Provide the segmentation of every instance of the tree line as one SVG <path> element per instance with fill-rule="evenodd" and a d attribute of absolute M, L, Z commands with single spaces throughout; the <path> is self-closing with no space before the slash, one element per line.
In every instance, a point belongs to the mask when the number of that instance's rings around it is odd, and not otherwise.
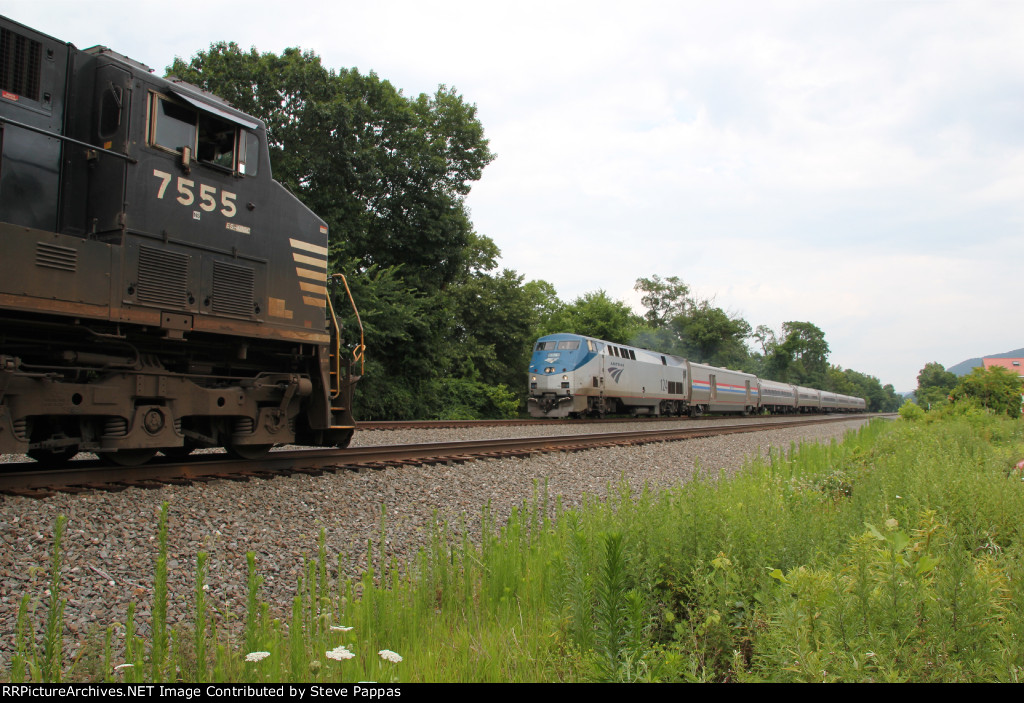
<path fill-rule="evenodd" d="M 948 371 L 939 362 L 930 362 L 923 367 L 917 377 L 918 385 L 914 395 L 916 402 L 907 399 L 900 411 L 902 416 L 914 418 L 926 411 L 949 412 L 972 407 L 979 407 L 996 414 L 1017 417 L 1021 416 L 1024 391 L 1020 375 L 1000 366 L 993 366 L 987 369 L 982 366 L 974 367 L 970 373 L 960 377 Z"/>
<path fill-rule="evenodd" d="M 277 56 L 221 41 L 185 61 L 178 57 L 166 72 L 204 88 L 266 123 L 273 176 L 329 224 L 331 270 L 345 274 L 365 328 L 366 370 L 356 390 L 357 416 L 366 419 L 512 417 L 524 406 L 528 360 L 536 337 L 555 332 L 571 332 L 684 356 L 695 361 L 749 371 L 759 376 L 866 398 L 870 410 L 893 410 L 900 405 L 893 388 L 868 375 L 830 365 L 824 332 L 810 322 L 786 322 L 779 331 L 751 324 L 694 295 L 679 277 L 637 279 L 645 312 L 641 315 L 600 289 L 568 302 L 560 300 L 553 285 L 498 266 L 499 247 L 474 228 L 464 199 L 494 157 L 474 105 L 443 84 L 431 95 L 407 96 L 373 72 L 325 68 L 316 54 L 292 47 Z M 331 295 L 352 341 L 355 320 L 342 290 Z"/>

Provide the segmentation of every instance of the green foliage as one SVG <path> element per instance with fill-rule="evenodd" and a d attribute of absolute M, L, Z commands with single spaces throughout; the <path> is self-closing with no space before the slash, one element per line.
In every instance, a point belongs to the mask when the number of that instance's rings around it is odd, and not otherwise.
<path fill-rule="evenodd" d="M 1009 370 L 996 365 L 986 370 L 982 367 L 975 367 L 971 373 L 961 378 L 951 393 L 951 397 L 957 402 L 972 400 L 978 403 L 983 407 L 997 413 L 1017 417 L 1021 416 L 1022 384 L 1021 377 Z"/>
<path fill-rule="evenodd" d="M 908 398 L 898 410 L 900 417 L 906 420 L 913 421 L 919 420 L 925 415 L 925 411 L 918 405 Z"/>
<path fill-rule="evenodd" d="M 749 353 L 744 340 L 752 335 L 749 323 L 713 305 L 713 300 L 690 297 L 690 288 L 677 277 L 662 279 L 656 275 L 649 279 L 643 278 L 637 279 L 635 289 L 644 293 L 641 301 L 647 311 L 644 317 L 649 326 L 640 332 L 635 342 L 640 346 L 685 357 L 694 361 L 732 368 L 749 368 Z"/>
<path fill-rule="evenodd" d="M 663 279 L 657 275 L 653 275 L 650 279 L 644 278 L 637 279 L 634 289 L 643 293 L 641 304 L 648 310 L 644 315 L 644 319 L 652 328 L 665 327 L 671 324 L 674 319 L 686 316 L 688 309 L 693 306 L 693 301 L 690 295 L 690 288 L 680 278 L 673 276 Z"/>
<path fill-rule="evenodd" d="M 161 507 L 158 530 L 158 555 L 155 568 L 154 589 L 154 596 L 152 612 L 152 621 L 153 641 L 150 659 L 153 680 L 162 680 L 166 674 L 165 670 L 168 654 L 167 607 L 167 563 L 168 549 L 167 545 L 168 533 L 168 503 L 164 502 Z"/>
<path fill-rule="evenodd" d="M 946 402 L 952 390 L 958 383 L 956 375 L 945 370 L 943 366 L 935 361 L 924 365 L 917 378 L 918 384 L 915 394 L 917 401 L 922 407 L 930 409 Z"/>
<path fill-rule="evenodd" d="M 571 303 L 556 310 L 546 322 L 541 331 L 541 336 L 560 332 L 584 335 L 621 344 L 630 344 L 640 327 L 640 320 L 625 302 L 612 300 L 603 289 L 583 294 Z"/>
<path fill-rule="evenodd" d="M 49 590 L 50 600 L 44 636 L 44 650 L 41 664 L 38 668 L 43 682 L 50 683 L 60 683 L 62 679 L 63 657 L 63 632 L 64 622 L 63 617 L 66 601 L 60 597 L 61 569 L 63 561 L 63 536 L 67 521 L 65 515 L 60 515 L 56 521 L 51 562 L 51 578 Z"/>
<path fill-rule="evenodd" d="M 491 386 L 474 380 L 462 378 L 447 378 L 436 382 L 439 387 L 435 390 L 425 390 L 423 395 L 436 397 L 444 401 L 426 419 L 447 419 L 451 420 L 472 419 L 481 417 L 504 418 L 512 418 L 516 416 L 520 402 L 515 392 L 511 391 L 504 385 Z"/>
<path fill-rule="evenodd" d="M 827 359 L 829 348 L 822 330 L 810 322 L 789 321 L 783 324 L 782 333 L 783 341 L 775 346 L 766 361 L 767 373 L 770 378 L 809 387 L 824 388 L 826 384 Z"/>

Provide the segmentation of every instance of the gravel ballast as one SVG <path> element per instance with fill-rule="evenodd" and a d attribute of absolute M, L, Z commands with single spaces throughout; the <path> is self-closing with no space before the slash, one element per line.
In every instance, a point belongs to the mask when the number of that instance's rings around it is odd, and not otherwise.
<path fill-rule="evenodd" d="M 322 477 L 297 475 L 243 482 L 221 480 L 190 485 L 73 495 L 61 494 L 45 499 L 0 496 L 0 672 L 9 665 L 19 604 L 24 593 L 39 602 L 33 621 L 40 623 L 45 617 L 54 525 L 58 515 L 66 515 L 61 593 L 65 600 L 66 656 L 70 660 L 89 634 L 125 620 L 128 603 L 136 602 L 140 634 L 148 637 L 160 506 L 169 503 L 168 618 L 170 625 L 191 621 L 196 557 L 201 550 L 209 553 L 208 596 L 221 611 L 243 618 L 247 577 L 246 552 L 255 551 L 259 573 L 263 578 L 261 594 L 273 612 L 288 612 L 305 559 L 316 557 L 321 528 L 325 531 L 328 555 L 341 555 L 346 576 L 358 577 L 366 566 L 367 540 L 379 541 L 382 509 L 386 516 L 387 552 L 401 560 L 413 556 L 429 537 L 435 514 L 456 526 L 461 517 L 472 530 L 486 504 L 498 523 L 546 482 L 551 501 L 560 496 L 563 507 L 578 505 L 584 495 L 603 496 L 623 479 L 635 489 L 672 487 L 695 478 L 695 465 L 710 476 L 734 472 L 752 455 L 799 442 L 829 441 L 866 422 L 860 418 L 844 422 L 673 442 L 450 464 L 394 467 L 379 471 L 325 473 Z M 358 432 L 353 446 L 450 441 L 493 437 L 598 432 L 594 425 L 575 425 L 556 432 L 553 427 L 526 427 Z M 612 431 L 628 431 L 632 424 L 621 424 Z"/>

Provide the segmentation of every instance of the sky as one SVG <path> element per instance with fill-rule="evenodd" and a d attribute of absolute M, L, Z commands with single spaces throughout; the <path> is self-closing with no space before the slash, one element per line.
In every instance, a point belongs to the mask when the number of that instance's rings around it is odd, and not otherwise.
<path fill-rule="evenodd" d="M 178 56 L 186 59 L 219 40 L 276 53 L 294 45 L 318 54 L 326 67 L 373 71 L 411 97 L 447 84 L 475 106 L 496 157 L 467 199 L 475 229 L 501 247 L 501 266 L 553 284 L 564 302 L 600 289 L 642 311 L 637 278 L 678 276 L 699 296 L 750 322 L 780 330 L 784 321 L 811 321 L 825 332 L 831 363 L 872 375 L 902 391 L 913 390 L 920 368 L 934 360 L 948 367 L 966 359 L 1024 347 L 1019 300 L 1024 262 L 1024 2 L 896 2 L 879 0 L 588 2 L 378 0 L 203 2 L 156 3 L 145 0 L 4 0 L 0 13 L 82 49 L 100 43 L 162 72 Z"/>

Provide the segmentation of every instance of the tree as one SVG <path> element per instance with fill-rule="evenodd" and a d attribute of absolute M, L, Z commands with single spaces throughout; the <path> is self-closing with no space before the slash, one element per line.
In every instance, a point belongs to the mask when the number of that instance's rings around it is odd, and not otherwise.
<path fill-rule="evenodd" d="M 895 390 L 893 384 L 885 384 L 882 389 L 883 391 L 883 398 L 880 406 L 878 409 L 879 412 L 892 412 L 898 410 L 904 400 Z"/>
<path fill-rule="evenodd" d="M 1022 382 L 1020 376 L 1004 367 L 994 366 L 986 370 L 984 367 L 975 367 L 970 374 L 960 378 L 951 395 L 955 401 L 972 399 L 984 407 L 992 410 L 997 413 L 1017 417 L 1021 416 L 1022 392 Z"/>
<path fill-rule="evenodd" d="M 337 258 L 383 268 L 402 265 L 404 279 L 422 291 L 440 288 L 455 281 L 464 269 L 475 235 L 463 200 L 492 157 L 474 106 L 465 102 L 455 91 L 441 84 L 435 94 L 408 98 L 374 73 L 363 75 L 355 69 L 326 70 L 316 54 L 291 47 L 280 54 L 241 51 L 237 44 L 220 42 L 186 62 L 177 58 L 168 71 L 227 99 L 236 107 L 266 122 L 274 176 L 330 224 L 332 253 Z"/>
<path fill-rule="evenodd" d="M 535 339 L 548 333 L 547 330 L 553 328 L 555 318 L 560 315 L 565 305 L 559 298 L 555 287 L 549 282 L 542 280 L 535 280 L 524 283 L 524 290 L 529 300 L 534 316 L 534 329 L 531 338 Z"/>
<path fill-rule="evenodd" d="M 946 402 L 951 391 L 957 384 L 957 376 L 953 373 L 945 370 L 944 366 L 935 361 L 925 365 L 917 376 L 918 385 L 915 395 L 919 404 L 926 408 Z"/>
<path fill-rule="evenodd" d="M 698 299 L 691 296 L 689 287 L 677 277 L 662 278 L 655 276 L 637 279 L 634 289 L 644 293 L 640 301 L 647 310 L 643 317 L 649 326 L 640 333 L 641 345 L 689 358 L 702 363 L 739 368 L 749 362 L 749 353 L 744 340 L 751 335 L 751 327 L 746 321 L 715 306 L 712 299 Z"/>
<path fill-rule="evenodd" d="M 758 325 L 751 337 L 756 339 L 761 347 L 763 355 L 766 357 L 773 353 L 778 344 L 777 338 L 773 330 L 768 325 Z"/>
<path fill-rule="evenodd" d="M 769 376 L 776 380 L 819 388 L 825 386 L 829 348 L 822 330 L 810 322 L 789 321 L 784 323 L 782 329 L 783 341 L 775 346 L 766 362 Z"/>
<path fill-rule="evenodd" d="M 732 317 L 720 308 L 713 306 L 709 300 L 703 300 L 691 306 L 686 315 L 677 317 L 672 321 L 672 325 L 687 351 L 687 355 L 697 361 L 718 366 L 737 368 L 742 365 L 749 355 L 744 341 L 751 333 L 750 325 L 742 318 Z"/>
<path fill-rule="evenodd" d="M 560 332 L 584 335 L 620 344 L 630 344 L 641 327 L 641 320 L 626 303 L 610 299 L 604 289 L 584 294 L 559 310 L 547 321 L 547 325 L 542 334 L 551 334 Z"/>
<path fill-rule="evenodd" d="M 689 287 L 675 276 L 662 280 L 659 276 L 655 275 L 650 278 L 638 278 L 633 289 L 644 293 L 641 299 L 641 303 L 647 310 L 643 318 L 654 328 L 667 326 L 673 319 L 685 315 L 688 307 L 692 306 Z"/>

